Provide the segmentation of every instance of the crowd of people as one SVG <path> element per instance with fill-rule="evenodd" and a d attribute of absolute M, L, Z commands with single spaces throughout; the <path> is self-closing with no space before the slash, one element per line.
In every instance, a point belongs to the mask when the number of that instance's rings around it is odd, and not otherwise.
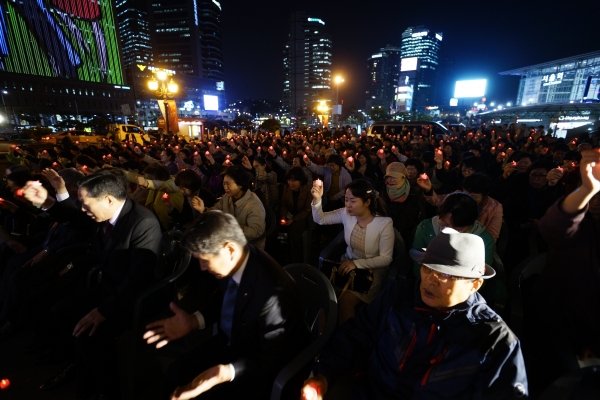
<path fill-rule="evenodd" d="M 263 132 L 242 135 L 230 131 L 207 133 L 200 141 L 166 134 L 151 142 L 117 141 L 107 138 L 97 145 L 64 142 L 34 153 L 14 146 L 7 157 L 6 184 L 0 194 L 0 340 L 9 340 L 19 331 L 34 330 L 36 341 L 27 349 L 43 358 L 67 357 L 70 362 L 64 373 L 42 384 L 41 389 L 49 391 L 76 377 L 78 399 L 93 398 L 97 393 L 119 398 L 116 339 L 131 328 L 136 298 L 158 278 L 155 270 L 164 231 L 182 231 L 181 245 L 200 263 L 192 262 L 176 287 L 186 288 L 202 280 L 202 290 L 181 290 L 170 306 L 173 316 L 150 324 L 143 339 L 159 348 L 198 329 L 219 325 L 218 336 L 171 364 L 165 375 L 164 398 L 268 398 L 275 376 L 311 339 L 303 321 L 296 287 L 280 265 L 302 262 L 326 246 L 342 228 L 346 250 L 335 265 L 339 280 L 368 276 L 367 290 L 336 286 L 339 307 L 338 330 L 319 358 L 301 393 L 305 399 L 321 398 L 343 374 L 355 373 L 353 398 L 419 398 L 440 397 L 521 398 L 545 387 L 568 369 L 550 350 L 558 346 L 576 359 L 587 361 L 600 357 L 600 194 L 600 150 L 593 134 L 560 140 L 540 127 L 485 125 L 435 138 L 428 126 L 371 136 L 348 129 Z M 507 277 L 532 254 L 532 242 L 538 251 L 548 253 L 548 262 L 534 288 L 523 337 L 516 337 L 505 322 L 510 302 Z M 397 257 L 403 266 L 390 284 L 390 263 Z M 547 368 L 540 378 L 531 373 L 530 358 Z M 411 251 L 398 255 L 398 242 Z"/>

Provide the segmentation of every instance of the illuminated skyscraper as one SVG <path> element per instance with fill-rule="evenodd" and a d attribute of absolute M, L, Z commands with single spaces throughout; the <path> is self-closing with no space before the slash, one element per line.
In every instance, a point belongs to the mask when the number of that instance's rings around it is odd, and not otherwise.
<path fill-rule="evenodd" d="M 367 64 L 370 85 L 367 93 L 366 108 L 369 109 L 375 106 L 383 106 L 388 112 L 395 109 L 394 97 L 398 84 L 400 68 L 400 48 L 388 44 L 385 48 L 381 48 L 379 52 L 374 54 L 368 59 Z"/>
<path fill-rule="evenodd" d="M 117 0 L 116 5 L 116 10 L 122 49 L 123 63 L 125 68 L 133 67 L 137 64 L 146 65 L 153 65 L 153 56 L 151 43 L 150 30 L 146 8 L 147 2 L 144 0 Z"/>
<path fill-rule="evenodd" d="M 290 30 L 287 41 L 284 47 L 284 55 L 283 59 L 284 73 L 283 104 L 294 115 L 303 116 L 312 113 L 318 100 L 331 99 L 331 84 L 332 44 L 331 37 L 325 30 L 325 22 L 321 19 L 312 17 L 303 12 L 294 12 L 290 20 Z"/>
<path fill-rule="evenodd" d="M 402 33 L 401 52 L 401 59 L 417 57 L 418 61 L 418 66 L 415 83 L 414 92 L 414 96 L 412 100 L 413 108 L 418 109 L 435 103 L 435 88 L 437 81 L 437 73 L 439 61 L 439 53 L 441 44 L 443 37 L 442 33 L 435 33 L 422 26 L 417 27 L 409 27 Z M 400 79 L 403 79 L 401 75 Z"/>
<path fill-rule="evenodd" d="M 175 71 L 189 100 L 202 102 L 205 95 L 219 96 L 219 107 L 226 105 L 221 35 L 220 25 L 221 5 L 218 0 L 154 0 L 149 3 L 150 22 L 155 66 Z"/>

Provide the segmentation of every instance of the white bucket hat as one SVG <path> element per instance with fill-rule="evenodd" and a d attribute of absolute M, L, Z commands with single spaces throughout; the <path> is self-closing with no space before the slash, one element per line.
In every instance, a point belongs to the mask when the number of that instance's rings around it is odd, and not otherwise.
<path fill-rule="evenodd" d="M 428 245 L 424 252 L 416 249 L 410 249 L 410 256 L 416 261 L 438 272 L 455 276 L 474 279 L 478 278 L 487 279 L 493 277 L 496 273 L 494 269 L 485 263 L 485 246 L 483 240 L 477 235 L 466 233 L 460 233 L 451 228 L 446 228 L 435 237 Z"/>

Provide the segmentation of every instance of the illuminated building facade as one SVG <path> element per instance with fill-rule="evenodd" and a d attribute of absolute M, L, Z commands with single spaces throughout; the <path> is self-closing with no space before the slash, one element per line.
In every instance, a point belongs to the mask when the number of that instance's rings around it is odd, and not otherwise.
<path fill-rule="evenodd" d="M 124 81 L 113 3 L 109 0 L 56 0 L 48 1 L 22 0 L 0 2 L 0 85 L 6 106 L 32 114 L 55 114 L 78 115 L 92 113 L 127 114 L 133 105 L 131 91 Z"/>
<path fill-rule="evenodd" d="M 499 73 L 503 75 L 521 76 L 516 103 L 518 105 L 526 105 L 561 102 L 582 102 L 598 100 L 600 96 L 600 51 L 593 52 L 521 68 Z"/>
<path fill-rule="evenodd" d="M 199 14 L 199 22 L 201 30 L 201 36 L 203 77 L 209 79 L 224 82 L 223 52 L 220 17 L 221 19 L 221 5 L 219 1 L 213 0 L 206 0 L 202 1 L 198 0 Z"/>
<path fill-rule="evenodd" d="M 331 37 L 325 30 L 325 22 L 321 19 L 310 16 L 304 12 L 294 12 L 290 20 L 290 30 L 287 41 L 284 47 L 283 63 L 284 71 L 283 100 L 282 98 L 283 107 L 289 110 L 292 115 L 306 116 L 311 114 L 319 100 L 332 99 L 331 86 L 332 42 Z"/>
<path fill-rule="evenodd" d="M 388 45 L 367 59 L 367 66 L 369 77 L 369 88 L 367 91 L 366 110 L 370 109 L 375 106 L 381 106 L 390 112 L 395 111 L 395 95 L 398 85 L 400 70 L 400 48 L 394 46 Z"/>
<path fill-rule="evenodd" d="M 402 33 L 401 50 L 401 59 L 415 57 L 418 59 L 418 68 L 416 76 L 415 86 L 413 89 L 414 96 L 412 100 L 414 110 L 424 109 L 427 106 L 435 103 L 435 89 L 437 81 L 437 76 L 439 60 L 439 53 L 443 37 L 443 33 L 436 33 L 429 30 L 422 26 L 417 27 L 409 27 Z"/>

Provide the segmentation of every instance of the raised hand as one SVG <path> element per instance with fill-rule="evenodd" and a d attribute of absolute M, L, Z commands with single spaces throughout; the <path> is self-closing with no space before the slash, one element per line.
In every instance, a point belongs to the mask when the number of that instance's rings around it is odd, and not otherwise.
<path fill-rule="evenodd" d="M 62 177 L 54 170 L 49 168 L 40 172 L 49 182 L 55 190 L 59 193 L 66 193 L 66 186 L 64 181 Z"/>
<path fill-rule="evenodd" d="M 556 168 L 554 168 L 548 172 L 547 177 L 546 177 L 548 181 L 548 186 L 555 186 L 563 176 L 564 172 L 565 171 L 561 168 L 562 169 Z"/>
<path fill-rule="evenodd" d="M 419 187 L 423 188 L 426 192 L 430 191 L 432 188 L 432 183 L 427 175 L 428 174 L 421 174 L 417 179 L 417 183 Z"/>
<path fill-rule="evenodd" d="M 48 193 L 46 189 L 38 182 L 32 181 L 28 181 L 23 190 L 23 194 L 25 198 L 29 201 L 33 203 L 40 204 L 44 204 L 48 198 Z"/>
<path fill-rule="evenodd" d="M 196 196 L 195 195 L 192 199 L 191 204 L 192 208 L 193 208 L 199 212 L 199 213 L 203 213 L 205 210 L 205 206 L 203 201 L 200 197 Z"/>
<path fill-rule="evenodd" d="M 172 341 L 183 337 L 195 329 L 199 329 L 198 321 L 195 316 L 186 312 L 178 307 L 175 303 L 171 302 L 170 307 L 171 311 L 175 314 L 174 316 L 151 323 L 146 326 L 148 330 L 142 337 L 150 344 L 156 343 L 156 348 L 160 348 Z"/>
<path fill-rule="evenodd" d="M 317 180 L 313 182 L 313 185 L 311 189 L 311 193 L 313 197 L 313 204 L 317 204 L 320 202 L 323 195 L 323 190 L 324 192 L 323 186 L 323 182 L 319 179 L 317 179 Z"/>

